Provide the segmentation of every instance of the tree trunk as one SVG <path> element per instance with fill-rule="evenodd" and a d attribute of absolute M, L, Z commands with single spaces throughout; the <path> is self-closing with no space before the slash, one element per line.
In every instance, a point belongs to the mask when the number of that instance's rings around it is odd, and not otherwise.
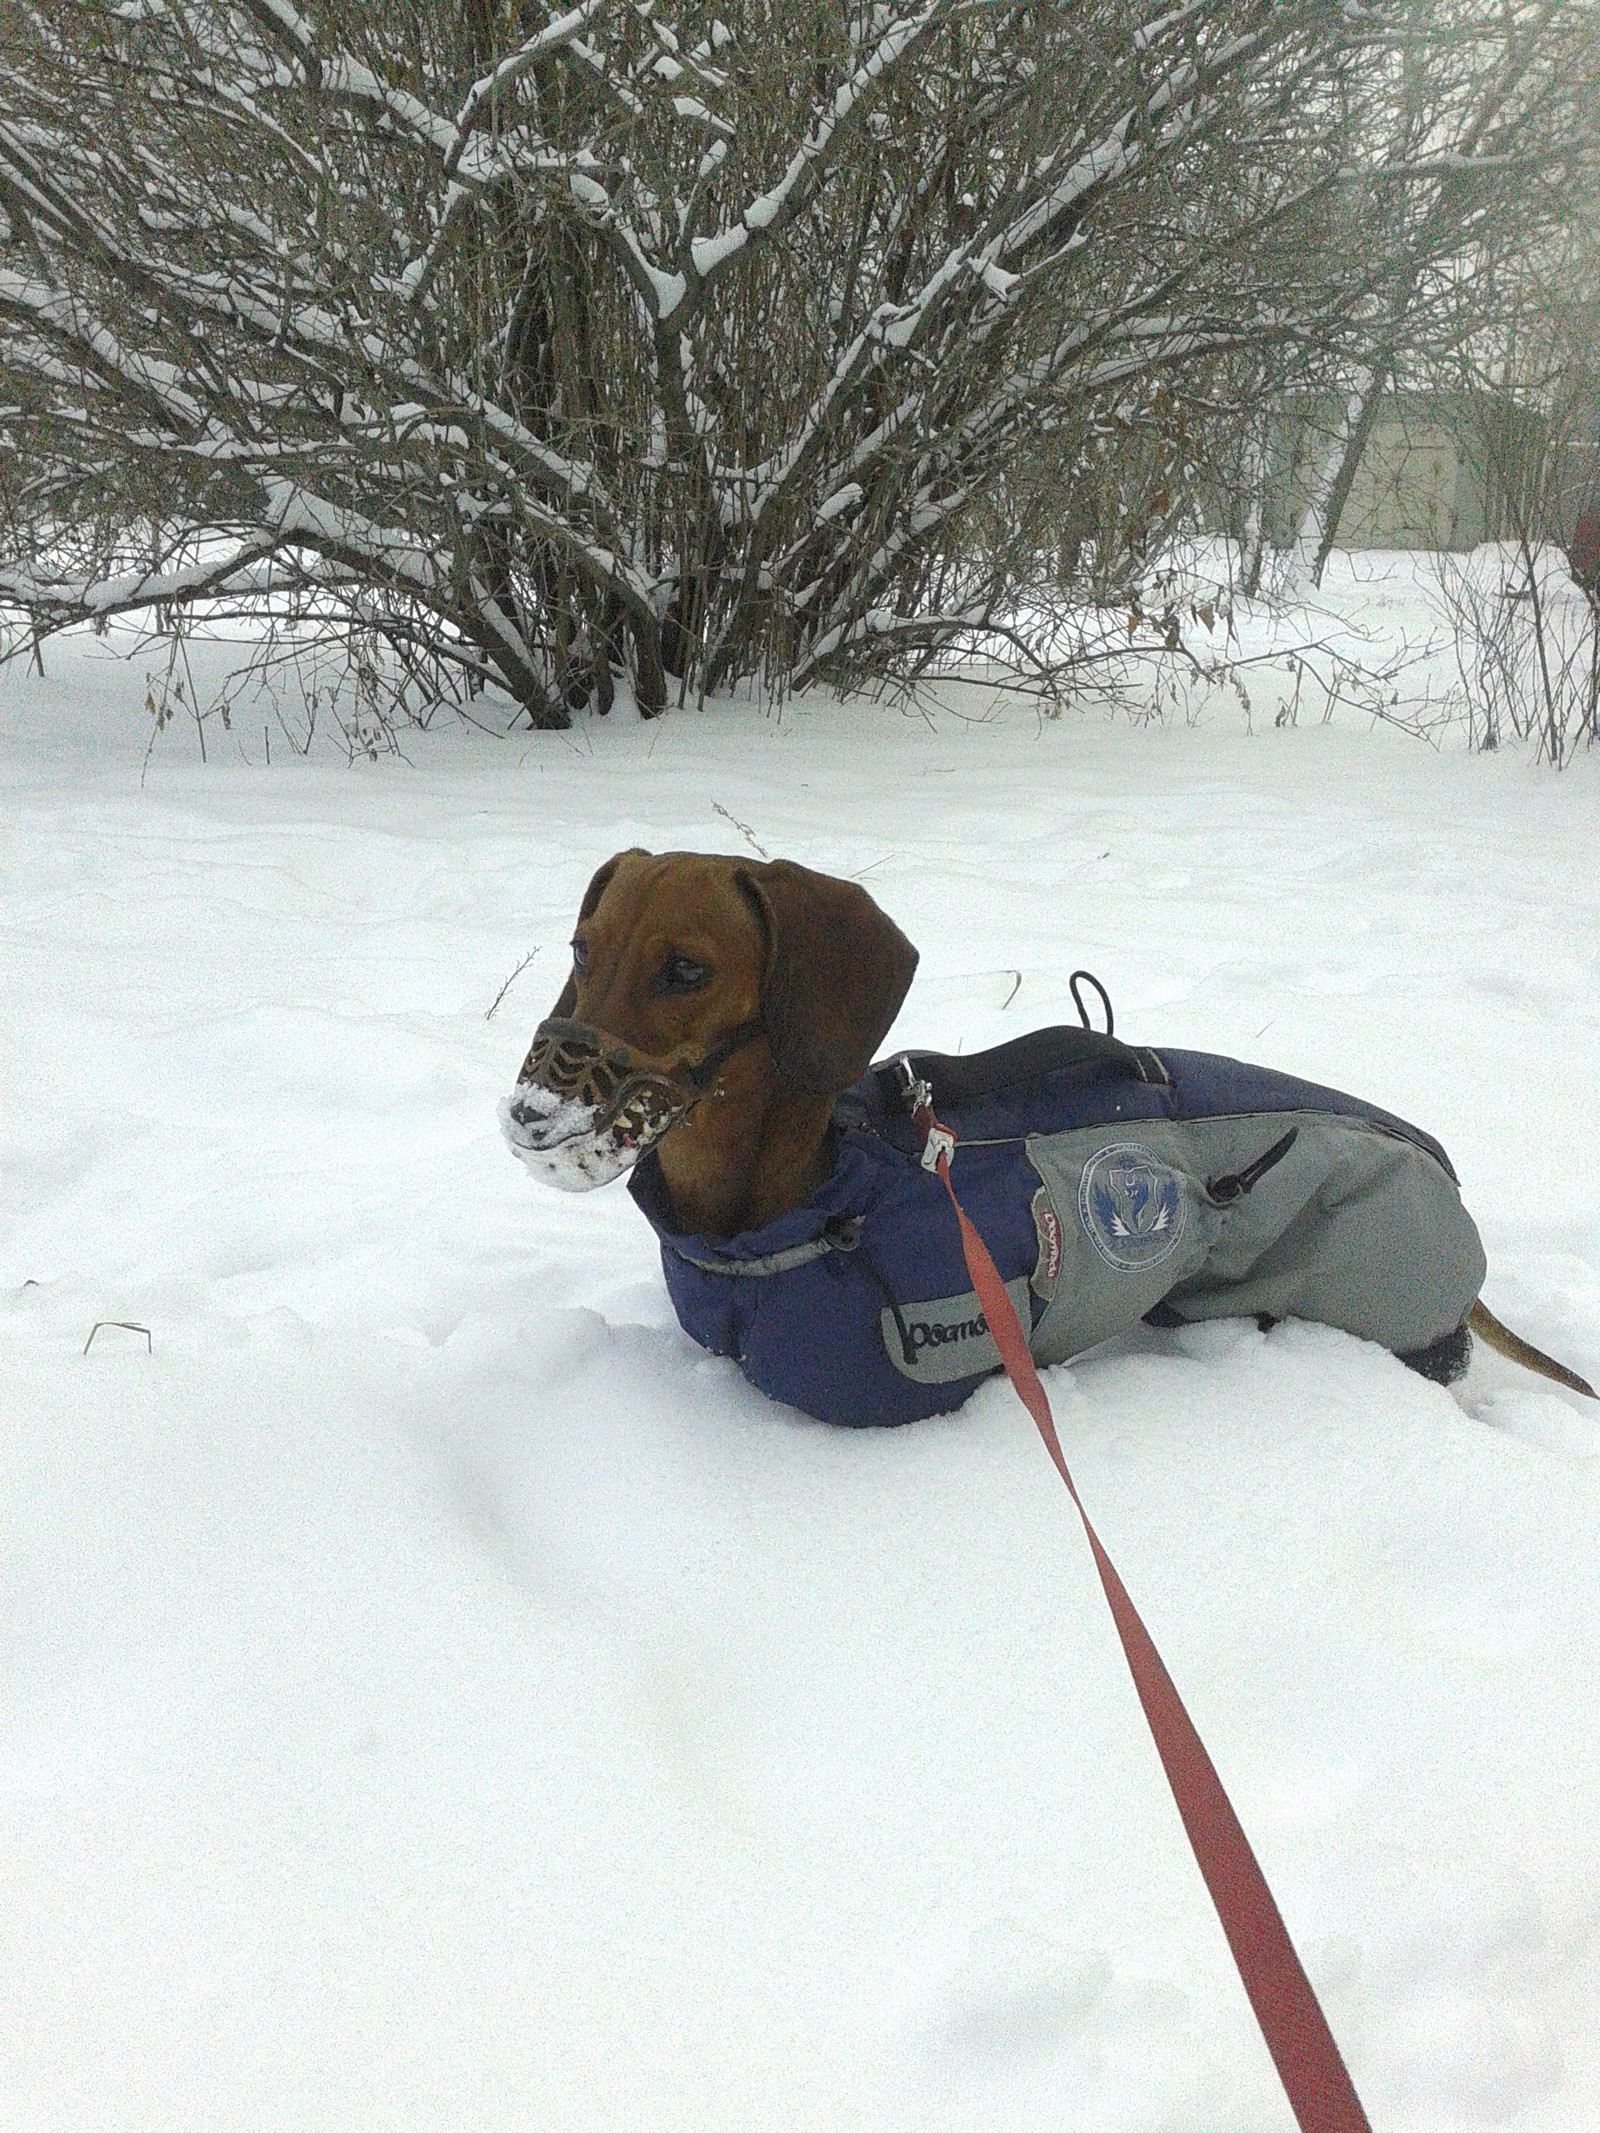
<path fill-rule="evenodd" d="M 1294 571 L 1319 587 L 1361 457 L 1380 408 L 1383 377 L 1388 358 L 1380 368 L 1360 368 L 1341 423 L 1326 453 L 1294 543 Z"/>

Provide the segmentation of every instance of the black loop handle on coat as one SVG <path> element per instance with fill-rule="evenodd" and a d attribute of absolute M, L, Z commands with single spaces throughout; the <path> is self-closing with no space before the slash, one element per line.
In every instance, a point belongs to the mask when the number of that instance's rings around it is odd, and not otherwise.
<path fill-rule="evenodd" d="M 1114 1013 L 1107 989 L 1094 974 L 1086 970 L 1072 972 L 1069 982 L 1071 993 L 1083 1026 L 1087 1030 L 1092 1030 L 1094 1026 L 1080 990 L 1080 982 L 1086 982 L 1098 994 L 1105 1011 L 1105 1028 L 1103 1034 L 1110 1039 L 1114 1034 Z"/>
<path fill-rule="evenodd" d="M 986 1052 L 964 1056 L 917 1052 L 907 1055 L 917 1077 L 929 1083 L 935 1103 L 953 1108 L 989 1096 L 1036 1084 L 1055 1072 L 1080 1066 L 1095 1065 L 1126 1079 L 1164 1087 L 1171 1080 L 1158 1054 L 1149 1048 L 1137 1048 L 1095 1029 L 1062 1025 L 1036 1031 Z M 894 1065 L 876 1067 L 886 1107 L 894 1114 L 904 1108 Z"/>

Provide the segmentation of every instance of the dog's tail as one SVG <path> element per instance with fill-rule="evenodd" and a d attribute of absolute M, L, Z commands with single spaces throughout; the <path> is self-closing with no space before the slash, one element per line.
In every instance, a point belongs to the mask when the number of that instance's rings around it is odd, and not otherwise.
<path fill-rule="evenodd" d="M 1480 1300 L 1473 1305 L 1465 1323 L 1468 1329 L 1490 1348 L 1532 1372 L 1552 1380 L 1590 1399 L 1600 1398 L 1585 1380 L 1512 1332 L 1494 1317 Z"/>

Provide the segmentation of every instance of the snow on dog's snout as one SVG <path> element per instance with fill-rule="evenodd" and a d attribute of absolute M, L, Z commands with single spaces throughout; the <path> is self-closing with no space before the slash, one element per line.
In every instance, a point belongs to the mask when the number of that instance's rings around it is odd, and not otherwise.
<path fill-rule="evenodd" d="M 513 1153 L 538 1178 L 564 1191 L 587 1191 L 611 1181 L 631 1167 L 639 1152 L 638 1145 L 623 1142 L 615 1121 L 597 1131 L 598 1105 L 529 1082 L 519 1084 L 499 1105 L 502 1130 Z"/>

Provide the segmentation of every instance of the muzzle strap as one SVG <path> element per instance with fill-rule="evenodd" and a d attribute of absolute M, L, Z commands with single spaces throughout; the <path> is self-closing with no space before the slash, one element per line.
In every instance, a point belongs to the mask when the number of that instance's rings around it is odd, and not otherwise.
<path fill-rule="evenodd" d="M 766 1033 L 764 1019 L 758 1015 L 748 1019 L 725 1034 L 697 1064 L 691 1067 L 678 1067 L 672 1070 L 677 1078 L 687 1082 L 701 1093 L 710 1086 L 716 1074 L 729 1058 Z"/>

